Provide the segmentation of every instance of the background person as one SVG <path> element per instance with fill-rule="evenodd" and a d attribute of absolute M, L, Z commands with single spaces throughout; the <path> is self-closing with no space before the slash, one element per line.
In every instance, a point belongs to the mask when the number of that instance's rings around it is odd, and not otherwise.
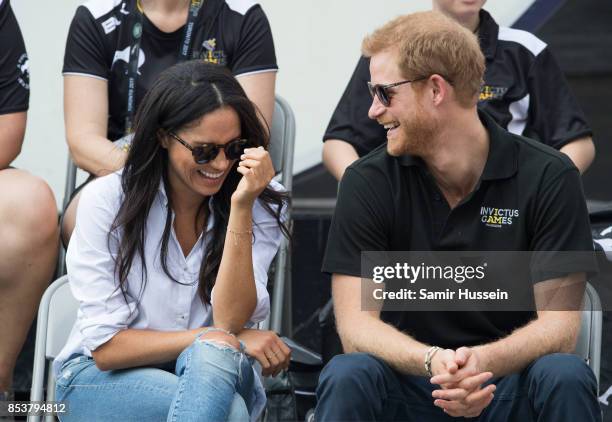
<path fill-rule="evenodd" d="M 0 238 L 2 242 L 0 249 L 0 358 L 0 400 L 6 400 L 12 397 L 11 389 L 15 364 L 37 309 L 42 294 L 52 277 L 57 257 L 58 243 L 57 206 L 52 192 L 45 181 L 23 170 L 9 167 L 20 153 L 26 128 L 26 118 L 29 102 L 29 76 L 28 59 L 22 35 L 8 0 L 0 0 L 0 109 Z"/>
<path fill-rule="evenodd" d="M 245 420 L 257 418 L 266 400 L 262 385 L 251 367 L 251 357 L 256 358 L 264 369 L 264 375 L 274 375 L 288 366 L 290 350 L 273 332 L 243 329 L 264 319 L 269 312 L 269 299 L 266 287 L 268 268 L 278 249 L 283 232 L 288 233 L 283 221 L 287 196 L 280 185 L 272 181 L 274 170 L 267 150 L 268 135 L 245 93 L 226 68 L 196 61 L 176 65 L 164 72 L 144 97 L 136 117 L 134 138 L 124 170 L 95 180 L 83 190 L 75 231 L 66 256 L 71 289 L 80 304 L 78 317 L 68 342 L 53 364 L 58 375 L 57 400 L 69 402 L 70 412 L 63 420 L 108 420 L 119 417 L 123 420 Z"/>
<path fill-rule="evenodd" d="M 595 156 L 595 149 L 591 138 L 592 132 L 586 121 L 583 113 L 571 92 L 563 74 L 552 54 L 545 44 L 534 35 L 524 31 L 498 26 L 489 13 L 481 9 L 487 0 L 468 1 L 464 0 L 432 0 L 433 9 L 446 14 L 471 31 L 478 34 L 480 45 L 486 59 L 486 72 L 478 106 L 492 115 L 498 124 L 511 132 L 538 140 L 567 154 L 582 173 L 588 168 Z M 371 102 L 366 84 L 370 79 L 369 60 L 362 55 L 324 134 L 323 161 L 326 167 L 336 179 L 340 180 L 347 166 L 358 158 L 373 150 L 387 139 L 385 129 L 366 117 Z"/>
<path fill-rule="evenodd" d="M 77 9 L 69 30 L 64 60 L 64 100 L 66 135 L 71 156 L 78 167 L 97 177 L 110 173 L 122 167 L 127 156 L 126 143 L 117 141 L 129 133 L 133 114 L 127 110 L 135 110 L 147 90 L 161 71 L 180 61 L 188 59 L 199 59 L 228 67 L 237 78 L 249 97 L 261 111 L 267 123 L 271 122 L 274 104 L 274 89 L 277 66 L 271 31 L 266 16 L 257 2 L 250 0 L 229 1 L 221 0 L 128 0 L 120 2 L 109 0 L 92 0 Z M 78 198 L 78 193 L 64 212 L 62 224 L 62 239 L 66 245 L 73 229 Z M 186 30 L 193 24 L 193 32 Z M 133 92 L 129 88 L 131 83 L 134 87 Z"/>
<path fill-rule="evenodd" d="M 488 114 L 477 110 L 476 104 L 484 72 L 484 57 L 473 33 L 436 11 L 402 16 L 388 23 L 363 41 L 363 53 L 370 57 L 372 103 L 368 115 L 380 125 L 388 128 L 388 142 L 347 168 L 341 183 L 322 270 L 332 274 L 332 290 L 338 331 L 346 354 L 335 356 L 322 371 L 317 390 L 316 421 L 356 420 L 450 421 L 457 417 L 477 418 L 481 421 L 601 421 L 595 376 L 585 362 L 573 354 L 580 323 L 578 307 L 584 290 L 585 274 L 597 268 L 593 258 L 566 260 L 564 268 L 548 267 L 545 261 L 534 259 L 524 275 L 519 268 L 513 270 L 521 292 L 530 292 L 537 309 L 517 312 L 445 312 L 434 309 L 428 312 L 363 310 L 361 251 L 592 251 L 592 238 L 578 170 L 565 155 L 530 139 L 511 134 L 498 126 Z M 515 210 L 512 224 L 489 225 L 479 219 L 483 206 Z M 564 285 L 576 288 L 574 308 L 558 302 L 558 295 L 548 294 Z"/>

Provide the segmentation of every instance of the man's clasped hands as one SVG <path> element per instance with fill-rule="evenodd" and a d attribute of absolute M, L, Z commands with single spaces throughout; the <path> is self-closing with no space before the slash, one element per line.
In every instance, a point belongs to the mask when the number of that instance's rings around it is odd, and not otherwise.
<path fill-rule="evenodd" d="M 437 351 L 431 360 L 431 372 L 433 376 L 429 381 L 433 384 L 439 385 L 441 388 L 433 391 L 434 405 L 438 406 L 451 416 L 456 417 L 478 417 L 493 399 L 496 388 L 495 384 L 482 385 L 493 377 L 493 373 L 482 369 L 487 367 L 483 352 L 475 348 L 462 347 L 456 350 L 449 349 L 441 349 Z"/>

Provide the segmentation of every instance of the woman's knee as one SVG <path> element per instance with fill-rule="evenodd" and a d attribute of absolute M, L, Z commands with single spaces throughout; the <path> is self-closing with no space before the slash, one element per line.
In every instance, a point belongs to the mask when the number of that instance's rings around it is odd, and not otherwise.
<path fill-rule="evenodd" d="M 230 366 L 235 366 L 233 362 L 240 362 L 236 358 L 242 355 L 243 350 L 240 343 L 235 336 L 223 331 L 216 329 L 206 328 L 194 340 L 179 356 L 177 360 L 177 375 L 181 375 L 187 367 L 197 367 L 202 368 L 213 362 L 227 361 Z"/>
<path fill-rule="evenodd" d="M 198 336 L 195 341 L 197 342 L 204 343 L 206 342 L 222 346 L 228 346 L 240 352 L 241 348 L 240 343 L 237 338 L 233 335 L 224 331 L 213 329 L 215 330 L 207 330 Z"/>

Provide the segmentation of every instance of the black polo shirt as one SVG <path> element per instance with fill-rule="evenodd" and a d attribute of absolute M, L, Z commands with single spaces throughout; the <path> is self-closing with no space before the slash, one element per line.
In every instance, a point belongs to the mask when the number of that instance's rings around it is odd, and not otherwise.
<path fill-rule="evenodd" d="M 0 1 L 0 47 L 0 91 L 0 115 L 5 114 L 20 112 L 28 110 L 29 102 L 29 64 L 23 38 L 15 16 L 8 0 Z"/>
<path fill-rule="evenodd" d="M 127 113 L 127 72 L 132 36 L 131 14 L 138 13 L 136 0 L 119 1 L 109 0 L 91 0 L 78 7 L 69 29 L 64 59 L 63 74 L 85 75 L 108 81 L 109 115 L 107 137 L 114 142 L 125 135 L 125 120 Z M 276 57 L 270 26 L 262 7 L 254 0 L 217 0 L 204 2 L 194 24 L 191 58 L 226 66 L 236 76 L 277 70 Z M 142 23 L 143 33 L 140 50 L 135 106 L 139 104 L 147 91 L 162 71 L 177 63 L 185 31 L 184 26 L 171 33 L 162 32 L 144 14 Z M 214 10 L 221 3 L 220 9 Z"/>
<path fill-rule="evenodd" d="M 480 10 L 479 41 L 486 60 L 485 83 L 482 90 L 478 107 L 488 112 L 504 128 L 511 132 L 538 140 L 557 149 L 578 138 L 592 134 L 583 113 L 572 94 L 561 70 L 545 43 L 529 32 L 498 26 L 488 12 Z M 361 57 L 326 130 L 323 140 L 338 139 L 351 143 L 361 157 L 386 141 L 386 132 L 377 122 L 368 118 L 367 113 L 372 101 L 366 83 L 370 80 L 369 59 Z"/>
<path fill-rule="evenodd" d="M 490 116 L 480 111 L 480 117 L 490 136 L 490 147 L 486 164 L 475 190 L 451 210 L 423 161 L 413 156 L 391 157 L 384 145 L 349 166 L 341 182 L 323 264 L 323 271 L 361 277 L 361 251 L 593 251 L 588 216 L 578 171 L 566 156 L 535 141 L 508 133 L 497 125 Z M 383 312 L 381 318 L 423 342 L 452 348 L 480 344 L 505 336 L 535 317 L 535 312 L 424 312 L 417 314 L 410 312 Z M 513 220 L 500 224 L 487 224 L 480 218 L 483 207 L 506 209 Z M 570 272 L 590 272 L 596 267 L 593 261 L 567 267 Z M 530 280 L 535 284 L 544 278 Z M 530 283 L 525 289 L 534 289 Z"/>

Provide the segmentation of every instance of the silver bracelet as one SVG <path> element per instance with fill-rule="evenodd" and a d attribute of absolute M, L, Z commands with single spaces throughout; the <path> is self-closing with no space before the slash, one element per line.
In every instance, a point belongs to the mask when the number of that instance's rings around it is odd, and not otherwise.
<path fill-rule="evenodd" d="M 424 365 L 425 367 L 426 372 L 429 377 L 433 377 L 431 366 L 432 360 L 437 351 L 441 350 L 441 348 L 437 346 L 433 346 L 428 349 L 428 350 L 425 355 Z"/>

